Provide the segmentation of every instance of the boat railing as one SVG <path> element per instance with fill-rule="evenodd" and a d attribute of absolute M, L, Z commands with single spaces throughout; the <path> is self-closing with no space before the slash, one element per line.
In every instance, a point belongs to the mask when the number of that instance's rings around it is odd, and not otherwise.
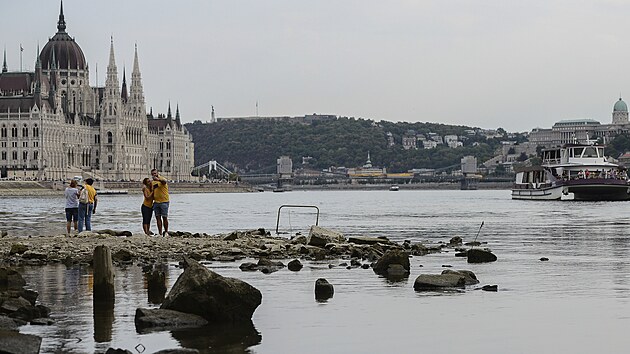
<path fill-rule="evenodd" d="M 561 158 L 554 158 L 552 159 L 548 158 L 543 160 L 543 164 L 560 164 L 561 162 Z"/>

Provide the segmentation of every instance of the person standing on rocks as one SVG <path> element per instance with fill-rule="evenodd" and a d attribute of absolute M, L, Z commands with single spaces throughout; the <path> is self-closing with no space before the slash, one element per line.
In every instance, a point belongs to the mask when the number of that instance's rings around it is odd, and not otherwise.
<path fill-rule="evenodd" d="M 65 190 L 64 195 L 66 199 L 65 211 L 66 217 L 66 228 L 67 232 L 66 235 L 69 236 L 71 231 L 71 224 L 74 223 L 74 230 L 77 231 L 78 227 L 78 218 L 79 196 L 79 192 L 77 188 L 77 181 L 73 179 L 70 181 L 70 185 Z"/>
<path fill-rule="evenodd" d="M 159 175 L 157 170 L 155 168 L 151 170 L 153 190 L 153 196 L 154 200 L 153 209 L 154 210 L 159 234 L 165 237 L 169 237 L 168 231 L 169 225 L 168 220 L 169 198 L 169 194 L 167 180 L 163 177 Z"/>
<path fill-rule="evenodd" d="M 96 212 L 97 200 L 98 202 L 96 190 L 92 187 L 93 181 L 92 177 L 85 180 L 85 184 L 84 189 L 80 192 L 79 199 L 79 212 L 78 231 L 82 233 L 85 223 L 85 230 L 90 231 L 92 230 L 91 223 L 91 216 Z"/>
<path fill-rule="evenodd" d="M 142 189 L 144 197 L 143 203 L 141 207 L 141 211 L 143 220 L 142 224 L 144 233 L 148 236 L 151 236 L 150 225 L 153 211 L 154 195 L 153 189 L 150 178 L 144 178 L 143 183 L 143 187 Z"/>

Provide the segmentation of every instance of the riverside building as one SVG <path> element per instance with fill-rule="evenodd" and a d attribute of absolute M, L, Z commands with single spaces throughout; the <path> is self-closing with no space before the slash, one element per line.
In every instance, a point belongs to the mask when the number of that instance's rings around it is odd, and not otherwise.
<path fill-rule="evenodd" d="M 61 6 L 56 33 L 37 54 L 34 72 L 12 72 L 8 70 L 5 51 L 0 83 L 0 173 L 2 177 L 29 179 L 67 179 L 77 175 L 105 180 L 140 180 L 148 175 L 151 168 L 157 168 L 164 177 L 174 180 L 190 180 L 194 161 L 194 147 L 191 136 L 181 122 L 178 106 L 173 117 L 169 103 L 167 115 L 147 113 L 136 46 L 129 85 L 124 69 L 121 84 L 115 60 L 113 37 L 111 41 L 105 87 L 90 87 L 88 64 L 81 48 L 67 32 L 62 5 Z"/>
<path fill-rule="evenodd" d="M 541 146 L 549 147 L 578 142 L 582 143 L 586 143 L 590 141 L 595 141 L 601 138 L 604 143 L 607 143 L 618 134 L 627 134 L 630 130 L 629 114 L 627 104 L 620 98 L 615 103 L 613 107 L 612 120 L 610 124 L 604 124 L 592 119 L 584 119 L 562 120 L 555 123 L 551 129 L 534 128 L 529 135 L 529 141 Z"/>

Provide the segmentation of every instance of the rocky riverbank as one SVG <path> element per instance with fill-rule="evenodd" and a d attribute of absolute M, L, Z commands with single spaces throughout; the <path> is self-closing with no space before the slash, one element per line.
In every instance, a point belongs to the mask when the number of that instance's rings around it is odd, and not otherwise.
<path fill-rule="evenodd" d="M 246 258 L 260 258 L 275 259 L 302 258 L 312 260 L 323 260 L 329 258 L 353 258 L 375 261 L 386 251 L 393 248 L 408 249 L 412 254 L 422 255 L 432 251 L 439 251 L 445 244 L 430 246 L 408 243 L 398 244 L 390 241 L 385 238 L 351 237 L 346 240 L 342 235 L 313 233 L 308 237 L 296 234 L 292 239 L 271 236 L 270 232 L 262 228 L 257 230 L 237 231 L 227 234 L 210 235 L 201 233 L 179 232 L 171 232 L 169 237 L 150 237 L 143 234 L 133 234 L 127 231 L 102 230 L 93 232 L 87 231 L 69 237 L 64 235 L 23 237 L 3 237 L 0 243 L 0 257 L 5 265 L 41 265 L 60 262 L 66 264 L 80 263 L 91 264 L 94 248 L 99 245 L 105 245 L 111 249 L 114 261 L 119 264 L 144 263 L 149 264 L 160 261 L 180 261 L 185 255 L 196 260 L 221 261 L 235 261 Z"/>
<path fill-rule="evenodd" d="M 468 256 L 468 263 L 496 261 L 485 257 L 491 252 L 475 248 L 482 253 L 472 260 L 469 248 L 458 236 L 435 244 L 413 243 L 409 241 L 393 242 L 383 237 L 347 237 L 337 232 L 312 225 L 308 236 L 296 234 L 292 238 L 274 237 L 265 228 L 214 235 L 184 232 L 172 232 L 168 238 L 114 230 L 86 231 L 70 237 L 63 235 L 27 237 L 2 237 L 0 244 L 0 347 L 13 342 L 38 348 L 42 338 L 19 334 L 17 327 L 26 323 L 47 325 L 53 323 L 48 317 L 50 309 L 36 302 L 38 293 L 26 288 L 24 280 L 15 270 L 17 266 L 40 266 L 53 263 L 62 263 L 68 266 L 77 265 L 101 269 L 103 261 L 95 262 L 95 248 L 106 249 L 109 266 L 139 266 L 146 273 L 149 292 L 154 288 L 161 292 L 160 309 L 138 309 L 135 316 L 136 328 L 141 331 L 168 330 L 204 326 L 221 326 L 226 321 L 233 325 L 237 319 L 244 338 L 252 338 L 254 344 L 261 342 L 251 322 L 252 314 L 261 303 L 262 296 L 259 290 L 235 278 L 225 278 L 201 266 L 206 261 L 242 261 L 239 267 L 242 271 L 257 271 L 269 273 L 285 268 L 293 272 L 301 271 L 303 260 L 329 261 L 329 267 L 337 267 L 373 269 L 374 273 L 392 280 L 399 280 L 410 276 L 410 256 L 421 256 L 448 248 L 457 251 L 456 256 Z M 442 274 L 420 274 L 414 284 L 414 291 L 437 291 L 463 288 L 480 282 L 471 271 L 446 269 Z M 168 262 L 177 262 L 186 269 L 176 282 L 166 298 L 163 265 Z M 334 295 L 334 286 L 322 278 L 317 280 L 315 287 L 316 301 L 326 301 Z M 286 266 L 282 261 L 292 259 Z M 38 284 L 29 284 L 36 289 Z M 37 349 L 28 352 L 38 353 Z"/>

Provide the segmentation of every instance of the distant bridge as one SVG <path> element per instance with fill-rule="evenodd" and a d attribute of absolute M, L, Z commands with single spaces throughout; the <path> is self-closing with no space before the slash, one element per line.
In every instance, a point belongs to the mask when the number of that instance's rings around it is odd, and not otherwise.
<path fill-rule="evenodd" d="M 225 177 L 226 177 L 230 176 L 233 172 L 228 169 L 224 166 L 219 163 L 215 160 L 212 160 L 204 164 L 194 167 L 192 171 L 197 173 L 198 177 L 199 176 L 202 169 L 208 168 L 208 174 L 211 175 L 212 171 L 216 171 L 216 173 Z"/>

